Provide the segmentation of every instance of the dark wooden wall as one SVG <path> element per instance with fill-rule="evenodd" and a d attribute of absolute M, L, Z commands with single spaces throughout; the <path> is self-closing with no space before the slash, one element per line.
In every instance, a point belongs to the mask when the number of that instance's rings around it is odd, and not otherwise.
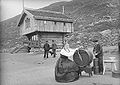
<path fill-rule="evenodd" d="M 61 33 L 47 32 L 37 32 L 27 35 L 28 36 L 31 43 L 29 44 L 33 47 L 40 47 L 40 48 L 44 46 L 42 45 L 44 45 L 47 40 L 48 42 L 51 46 L 52 42 L 53 39 L 58 46 L 58 48 L 62 48 L 64 43 L 64 37 L 66 33 Z"/>
<path fill-rule="evenodd" d="M 52 21 L 39 20 L 35 20 L 35 25 L 33 26 L 37 29 L 39 30 L 37 31 L 46 32 L 66 32 L 64 33 L 69 32 L 73 32 L 74 31 L 72 23 L 68 22 Z"/>
<path fill-rule="evenodd" d="M 62 47 L 63 45 L 64 38 L 64 34 L 62 33 L 41 33 L 41 37 L 40 35 L 41 39 L 41 46 L 43 46 L 43 45 L 47 40 L 50 45 L 52 44 L 52 40 L 56 41 L 54 42 L 59 46 L 57 47 Z"/>

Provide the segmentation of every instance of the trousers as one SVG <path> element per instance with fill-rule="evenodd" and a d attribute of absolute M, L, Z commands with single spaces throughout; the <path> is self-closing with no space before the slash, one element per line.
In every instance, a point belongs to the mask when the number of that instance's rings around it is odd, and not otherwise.
<path fill-rule="evenodd" d="M 44 50 L 44 58 L 48 58 L 48 55 L 49 51 L 48 50 Z"/>

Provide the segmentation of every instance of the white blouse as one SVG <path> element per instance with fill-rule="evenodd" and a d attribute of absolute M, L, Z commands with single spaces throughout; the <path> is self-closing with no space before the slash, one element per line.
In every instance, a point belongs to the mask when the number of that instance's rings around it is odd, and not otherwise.
<path fill-rule="evenodd" d="M 78 48 L 74 49 L 72 49 L 70 48 L 68 43 L 66 43 L 62 50 L 60 51 L 60 55 L 61 54 L 68 57 L 69 59 L 73 61 L 73 55 Z"/>

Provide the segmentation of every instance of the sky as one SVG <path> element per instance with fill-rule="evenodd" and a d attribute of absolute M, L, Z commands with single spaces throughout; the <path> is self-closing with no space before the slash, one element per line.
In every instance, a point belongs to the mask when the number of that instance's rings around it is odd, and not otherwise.
<path fill-rule="evenodd" d="M 23 9 L 23 1 L 24 1 L 24 7 L 27 8 L 31 8 L 36 9 L 44 7 L 56 2 L 63 1 L 71 1 L 71 0 L 0 0 L 0 7 L 1 5 L 0 9 L 1 7 L 0 12 L 1 10 L 0 14 L 1 20 L 0 21 L 2 21 L 8 19 L 17 15 L 21 13 Z"/>

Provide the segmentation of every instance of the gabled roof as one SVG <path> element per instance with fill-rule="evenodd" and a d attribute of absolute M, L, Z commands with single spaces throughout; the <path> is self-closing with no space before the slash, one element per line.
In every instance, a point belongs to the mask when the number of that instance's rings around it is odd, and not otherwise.
<path fill-rule="evenodd" d="M 28 11 L 35 16 L 39 16 L 50 17 L 59 18 L 72 19 L 63 14 L 59 12 L 56 12 L 44 10 L 26 10 Z"/>
<path fill-rule="evenodd" d="M 20 17 L 19 21 L 17 25 L 18 26 L 23 22 L 26 15 L 26 13 L 23 13 Z"/>
<path fill-rule="evenodd" d="M 23 21 L 24 17 L 23 18 L 24 15 L 29 13 L 30 14 L 34 17 L 33 18 L 37 19 L 40 20 L 38 19 L 44 20 L 57 21 L 69 22 L 73 22 L 73 19 L 69 17 L 64 14 L 60 13 L 62 12 L 58 12 L 43 10 L 37 10 L 29 9 L 25 9 L 21 15 L 18 25 L 19 26 L 22 22 L 20 21 Z"/>
<path fill-rule="evenodd" d="M 27 8 L 27 11 L 31 13 L 35 19 L 39 19 L 52 20 L 63 21 L 72 22 L 73 21 L 72 18 L 69 17 L 64 14 L 63 14 L 59 12 L 50 11 L 44 10 L 28 10 Z"/>

